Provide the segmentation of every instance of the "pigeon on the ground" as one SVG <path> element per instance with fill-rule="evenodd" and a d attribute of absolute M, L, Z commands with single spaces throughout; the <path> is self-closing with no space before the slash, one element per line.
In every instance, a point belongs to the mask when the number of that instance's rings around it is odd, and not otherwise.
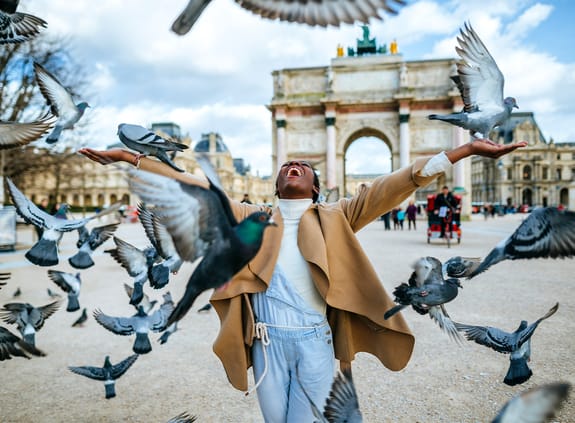
<path fill-rule="evenodd" d="M 271 225 L 277 226 L 266 211 L 256 211 L 238 223 L 232 212 L 229 201 L 222 188 L 214 168 L 206 156 L 200 156 L 196 159 L 209 180 L 209 189 L 184 183 L 173 179 L 147 172 L 127 169 L 130 189 L 145 202 L 156 205 L 154 210 L 171 235 L 179 255 L 184 260 L 191 262 L 203 257 L 189 278 L 184 295 L 175 308 L 168 321 L 166 327 L 179 320 L 189 311 L 198 295 L 209 288 L 217 288 L 225 284 L 257 254 L 261 245 L 265 228 Z"/>
<path fill-rule="evenodd" d="M 76 327 L 81 326 L 86 322 L 88 317 L 86 308 L 84 308 L 80 316 L 72 325 L 72 327 Z"/>
<path fill-rule="evenodd" d="M 510 333 L 494 327 L 486 326 L 477 326 L 458 323 L 454 322 L 455 326 L 459 331 L 463 332 L 466 338 L 479 344 L 490 348 L 500 353 L 510 354 L 510 366 L 504 380 L 505 384 L 512 386 L 523 383 L 531 377 L 532 372 L 527 363 L 530 358 L 530 340 L 539 323 L 553 315 L 559 307 L 559 303 L 556 303 L 545 315 L 531 324 L 524 320 L 522 320 L 519 326 L 515 331 Z"/>
<path fill-rule="evenodd" d="M 475 271 L 481 262 L 481 258 L 474 258 L 468 257 L 456 256 L 449 259 L 443 263 L 443 271 L 448 277 L 457 278 L 461 278 L 466 277 Z"/>
<path fill-rule="evenodd" d="M 79 238 L 76 245 L 79 250 L 75 255 L 71 256 L 68 260 L 71 266 L 77 269 L 85 269 L 94 265 L 91 255 L 95 249 L 99 247 L 111 237 L 119 225 L 119 223 L 114 223 L 101 226 L 95 227 L 90 231 L 84 226 L 78 228 Z"/>
<path fill-rule="evenodd" d="M 18 122 L 0 121 L 0 150 L 21 147 L 37 140 L 49 131 L 54 126 L 55 116 L 49 113 L 35 121 L 22 123 Z"/>
<path fill-rule="evenodd" d="M 192 423 L 196 421 L 198 416 L 192 415 L 186 412 L 184 412 L 170 419 L 167 423 Z"/>
<path fill-rule="evenodd" d="M 149 315 L 145 313 L 142 306 L 138 307 L 138 312 L 131 317 L 113 317 L 106 315 L 99 310 L 95 310 L 93 314 L 97 322 L 110 331 L 116 334 L 125 336 L 129 335 L 136 334 L 136 338 L 133 347 L 133 351 L 138 354 L 144 354 L 149 353 L 152 349 L 148 334 L 151 331 L 158 332 L 165 327 L 169 316 L 173 309 L 173 305 L 164 304 L 157 310 Z"/>
<path fill-rule="evenodd" d="M 0 3 L 0 44 L 17 43 L 27 41 L 37 36 L 43 28 L 47 28 L 47 22 L 36 16 L 16 11 L 20 0 L 2 0 Z"/>
<path fill-rule="evenodd" d="M 53 299 L 57 298 L 61 298 L 61 295 L 58 293 L 53 291 L 49 288 L 47 288 L 47 293 L 49 296 L 49 297 Z"/>
<path fill-rule="evenodd" d="M 555 207 L 547 207 L 533 210 L 530 214 L 510 236 L 498 243 L 474 271 L 469 274 L 467 278 L 472 278 L 495 264 L 505 260 L 529 259 L 538 258 L 566 258 L 575 256 L 575 212 L 566 210 L 562 211 Z"/>
<path fill-rule="evenodd" d="M 105 397 L 107 400 L 116 396 L 115 387 L 115 381 L 123 375 L 133 364 L 137 359 L 139 355 L 135 354 L 128 357 L 122 361 L 112 366 L 109 355 L 105 357 L 104 367 L 83 366 L 77 367 L 71 366 L 67 368 L 74 373 L 96 380 L 104 381 L 105 391 Z"/>
<path fill-rule="evenodd" d="M 198 313 L 210 311 L 212 308 L 212 304 L 208 302 L 203 306 L 197 310 Z"/>
<path fill-rule="evenodd" d="M 49 268 L 48 273 L 49 278 L 65 292 L 67 293 L 68 301 L 66 311 L 72 312 L 80 309 L 79 298 L 80 292 L 82 281 L 81 283 L 80 273 L 74 274 L 50 269 Z"/>
<path fill-rule="evenodd" d="M 149 241 L 163 260 L 158 264 L 153 265 L 149 275 L 149 280 L 152 287 L 157 289 L 162 288 L 169 282 L 169 273 L 177 274 L 183 262 L 178 254 L 172 239 L 165 226 L 161 223 L 159 218 L 152 213 L 143 203 L 138 204 L 138 215 Z"/>
<path fill-rule="evenodd" d="M 167 152 L 174 151 L 181 152 L 189 147 L 185 144 L 174 142 L 164 138 L 157 134 L 139 125 L 127 124 L 119 124 L 117 134 L 122 143 L 126 145 L 127 147 L 140 153 L 139 156 L 145 156 L 152 155 L 179 172 L 184 172 L 184 170 L 179 168 L 168 156 Z"/>
<path fill-rule="evenodd" d="M 8 360 L 14 357 L 21 357 L 30 359 L 29 354 L 37 356 L 45 356 L 45 353 L 24 341 L 24 340 L 15 335 L 5 328 L 0 326 L 0 361 Z"/>
<path fill-rule="evenodd" d="M 122 267 L 126 269 L 129 275 L 134 278 L 134 283 L 132 295 L 130 300 L 130 304 L 135 305 L 139 304 L 142 299 L 144 294 L 143 289 L 143 284 L 148 280 L 148 276 L 154 263 L 156 263 L 158 256 L 156 250 L 152 247 L 148 247 L 142 250 L 115 236 L 113 238 L 116 248 L 109 251 L 112 256 Z"/>
<path fill-rule="evenodd" d="M 21 295 L 21 291 L 20 287 L 18 287 L 15 292 L 14 292 L 12 296 L 15 298 L 20 296 Z"/>
<path fill-rule="evenodd" d="M 562 406 L 569 394 L 571 387 L 571 383 L 560 382 L 556 382 L 529 389 L 515 396 L 504 405 L 492 423 L 544 423 L 549 421 Z"/>
<path fill-rule="evenodd" d="M 428 314 L 439 326 L 449 337 L 458 342 L 463 340 L 446 311 L 444 304 L 453 300 L 458 294 L 458 289 L 462 287 L 458 279 L 454 278 L 443 279 L 442 263 L 437 259 L 429 256 L 420 258 L 413 265 L 414 270 L 411 275 L 408 284 L 402 283 L 394 289 L 395 302 L 399 303 L 384 314 L 384 318 L 388 319 L 401 310 L 411 305 L 414 310 L 421 314 Z"/>
<path fill-rule="evenodd" d="M 6 178 L 9 193 L 16 208 L 17 213 L 27 222 L 43 229 L 42 236 L 24 256 L 32 263 L 41 266 L 52 266 L 59 263 L 58 252 L 58 243 L 62 237 L 64 232 L 71 231 L 83 226 L 97 215 L 86 218 L 73 220 L 71 219 L 60 219 L 41 210 L 19 190 L 10 178 Z"/>
<path fill-rule="evenodd" d="M 380 12 L 383 8 L 387 13 L 395 15 L 397 10 L 392 8 L 406 4 L 404 0 L 341 0 L 337 1 L 331 0 L 300 0 L 295 2 L 288 0 L 235 0 L 240 6 L 263 18 L 324 27 L 331 26 L 338 27 L 341 23 L 350 24 L 357 22 L 368 23 L 370 18 L 382 20 Z M 171 30 L 179 35 L 184 35 L 190 30 L 211 0 L 190 0 L 186 7 L 172 24 Z"/>
<path fill-rule="evenodd" d="M 145 293 L 143 293 L 142 298 L 138 304 L 132 304 L 136 310 L 141 306 L 146 314 L 149 314 L 156 304 L 158 300 L 150 300 L 149 296 Z M 134 290 L 130 285 L 124 283 L 124 287 L 128 297 L 132 298 Z"/>
<path fill-rule="evenodd" d="M 50 73 L 39 63 L 34 62 L 34 67 L 36 74 L 36 78 L 41 92 L 51 109 L 52 113 L 58 117 L 56 124 L 53 131 L 46 139 L 47 143 L 52 144 L 57 142 L 63 130 L 68 129 L 73 129 L 75 124 L 80 120 L 84 113 L 86 108 L 90 107 L 87 102 L 81 102 L 76 104 L 69 91 Z"/>
<path fill-rule="evenodd" d="M 450 76 L 459 90 L 465 107 L 461 112 L 444 115 L 431 114 L 427 117 L 431 120 L 441 120 L 468 130 L 473 138 L 488 138 L 493 128 L 504 123 L 510 116 L 513 108 L 518 108 L 515 98 L 509 97 L 503 98 L 504 77 L 493 58 L 470 24 L 465 23 L 465 30 L 460 30 L 461 38 L 457 37 L 460 47 L 455 47 L 462 60 L 457 66 L 457 75 Z"/>
<path fill-rule="evenodd" d="M 60 302 L 56 301 L 40 307 L 35 307 L 28 303 L 9 303 L 4 305 L 0 312 L 0 317 L 7 323 L 12 324 L 16 324 L 18 330 L 22 336 L 24 341 L 35 347 L 35 333 L 42 328 L 46 320 L 60 308 Z"/>

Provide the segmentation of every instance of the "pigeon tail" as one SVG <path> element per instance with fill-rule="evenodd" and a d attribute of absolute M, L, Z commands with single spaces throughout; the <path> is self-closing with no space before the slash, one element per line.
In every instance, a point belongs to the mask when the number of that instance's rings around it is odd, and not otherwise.
<path fill-rule="evenodd" d="M 105 398 L 108 399 L 112 398 L 116 396 L 115 389 L 115 385 L 114 381 L 106 381 L 105 384 Z"/>
<path fill-rule="evenodd" d="M 186 171 L 182 169 L 177 166 L 168 156 L 165 151 L 161 150 L 156 154 L 156 157 L 169 166 L 175 170 L 179 172 L 184 172 Z"/>
<path fill-rule="evenodd" d="M 143 292 L 143 283 L 141 282 L 135 282 L 130 300 L 130 304 L 136 306 L 142 301 L 144 295 Z"/>
<path fill-rule="evenodd" d="M 167 285 L 169 281 L 169 269 L 161 263 L 153 266 L 148 277 L 149 277 L 150 285 L 155 289 L 160 289 Z"/>
<path fill-rule="evenodd" d="M 385 313 L 384 315 L 384 319 L 387 320 L 394 315 L 406 307 L 408 307 L 405 305 L 396 305 Z"/>
<path fill-rule="evenodd" d="M 173 23 L 171 29 L 175 33 L 179 35 L 184 35 L 189 32 L 192 27 L 202 13 L 205 8 L 212 0 L 202 0 L 198 1 L 190 2 L 187 6 Z"/>
<path fill-rule="evenodd" d="M 78 295 L 69 295 L 68 298 L 68 302 L 66 311 L 71 312 L 76 311 L 80 309 L 80 303 L 79 305 Z"/>
<path fill-rule="evenodd" d="M 529 380 L 532 375 L 532 371 L 528 366 L 526 357 L 522 357 L 517 359 L 510 359 L 510 366 L 506 375 L 503 382 L 510 386 L 514 386 L 518 384 L 521 384 Z"/>
<path fill-rule="evenodd" d="M 46 267 L 50 266 L 57 265 L 59 261 L 58 256 L 57 245 L 56 241 L 48 240 L 41 238 L 24 256 L 32 263 L 39 266 Z"/>
<path fill-rule="evenodd" d="M 35 333 L 29 333 L 23 335 L 23 341 L 34 348 L 35 348 Z"/>
<path fill-rule="evenodd" d="M 144 354 L 149 353 L 152 349 L 152 347 L 147 333 L 136 333 L 136 339 L 133 346 L 133 351 L 138 354 Z"/>
<path fill-rule="evenodd" d="M 55 125 L 54 129 L 50 135 L 46 138 L 46 142 L 49 144 L 53 144 L 57 142 L 58 141 L 60 136 L 63 129 L 63 126 L 59 125 Z"/>
<path fill-rule="evenodd" d="M 164 331 L 160 337 L 159 336 L 158 340 L 160 344 L 165 344 L 168 340 L 168 339 L 171 335 L 174 332 Z"/>
<path fill-rule="evenodd" d="M 442 115 L 434 114 L 428 115 L 428 120 L 439 120 L 465 128 L 465 124 L 467 123 L 467 115 L 464 113 L 454 113 L 447 115 Z"/>
<path fill-rule="evenodd" d="M 85 269 L 90 267 L 94 265 L 94 262 L 91 257 L 90 254 L 84 251 L 78 251 L 78 253 L 73 256 L 71 256 L 68 260 L 71 266 L 77 269 Z"/>

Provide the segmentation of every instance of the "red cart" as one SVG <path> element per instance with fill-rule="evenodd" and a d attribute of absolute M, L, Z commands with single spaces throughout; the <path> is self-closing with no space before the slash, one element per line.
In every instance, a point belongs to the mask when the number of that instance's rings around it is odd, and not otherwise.
<path fill-rule="evenodd" d="M 445 222 L 445 239 L 449 248 L 452 239 L 457 239 L 457 243 L 460 243 L 461 239 L 460 217 L 461 201 L 461 195 L 454 195 L 458 205 L 454 210 L 448 209 L 447 213 L 443 218 L 434 213 L 434 204 L 436 196 L 434 195 L 428 195 L 427 200 L 427 214 L 428 218 L 427 241 L 429 244 L 432 239 L 440 239 L 442 221 Z"/>

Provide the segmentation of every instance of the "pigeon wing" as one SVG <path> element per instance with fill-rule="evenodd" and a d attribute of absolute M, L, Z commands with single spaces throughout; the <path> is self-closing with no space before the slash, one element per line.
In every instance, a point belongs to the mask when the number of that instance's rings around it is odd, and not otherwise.
<path fill-rule="evenodd" d="M 466 338 L 501 353 L 509 353 L 511 350 L 511 340 L 514 335 L 493 327 L 478 326 L 462 324 L 454 322 L 457 330 L 464 332 Z"/>
<path fill-rule="evenodd" d="M 65 87 L 50 73 L 41 65 L 34 61 L 34 67 L 36 74 L 36 79 L 42 94 L 51 108 L 52 113 L 58 116 L 67 115 L 72 111 L 72 113 L 76 113 L 76 106 L 71 95 Z"/>
<path fill-rule="evenodd" d="M 556 303 L 546 314 L 528 326 L 523 330 L 519 334 L 518 345 L 522 345 L 525 342 L 530 339 L 533 333 L 539 324 L 540 323 L 554 314 L 558 309 L 560 303 Z"/>
<path fill-rule="evenodd" d="M 133 334 L 135 331 L 133 318 L 117 317 L 113 317 L 106 315 L 98 309 L 93 311 L 93 315 L 97 322 L 101 324 L 103 327 L 116 334 L 125 336 Z"/>
<path fill-rule="evenodd" d="M 6 178 L 8 190 L 18 213 L 26 222 L 45 229 L 49 228 L 54 222 L 56 218 L 41 210 L 22 193 L 15 185 L 10 178 Z"/>
<path fill-rule="evenodd" d="M 118 227 L 120 223 L 115 223 L 113 224 L 105 225 L 93 228 L 90 234 L 89 241 L 90 249 L 94 250 L 108 240 L 114 233 Z"/>
<path fill-rule="evenodd" d="M 155 217 L 153 213 L 146 207 L 145 203 L 140 202 L 137 207 L 138 216 L 141 223 L 144 229 L 146 235 L 151 244 L 162 258 L 166 258 L 165 252 L 162 250 L 161 245 L 156 234 L 154 226 L 154 221 Z"/>
<path fill-rule="evenodd" d="M 20 326 L 22 322 L 21 314 L 27 310 L 27 306 L 31 306 L 27 304 L 21 303 L 6 303 L 0 311 L 0 316 L 4 322 L 11 324 L 17 324 Z M 22 325 L 25 326 L 25 323 Z"/>
<path fill-rule="evenodd" d="M 55 116 L 51 114 L 48 114 L 36 121 L 23 123 L 13 122 L 0 122 L 0 150 L 13 148 L 26 145 L 40 138 L 54 126 Z"/>
<path fill-rule="evenodd" d="M 191 415 L 187 412 L 183 412 L 178 415 L 170 419 L 167 423 L 192 423 L 196 421 L 197 420 L 197 416 Z"/>
<path fill-rule="evenodd" d="M 113 239 L 117 247 L 117 248 L 110 251 L 110 253 L 114 259 L 126 269 L 131 277 L 135 277 L 143 272 L 147 271 L 147 266 L 146 257 L 143 251 L 121 239 L 114 236 Z"/>
<path fill-rule="evenodd" d="M 450 338 L 458 343 L 462 343 L 464 340 L 461 334 L 447 313 L 444 306 L 442 305 L 440 306 L 433 306 L 429 308 L 429 314 L 430 318 L 436 322 L 442 331 L 446 333 Z"/>
<path fill-rule="evenodd" d="M 138 354 L 133 354 L 120 362 L 112 366 L 111 373 L 113 379 L 117 379 L 123 375 L 134 363 L 138 359 Z"/>
<path fill-rule="evenodd" d="M 324 415 L 329 422 L 354 422 L 358 423 L 362 421 L 362 416 L 359 407 L 359 403 L 356 391 L 350 371 L 346 369 L 336 375 L 329 395 L 327 399 L 324 411 Z"/>
<path fill-rule="evenodd" d="M 0 20 L 2 24 L 0 28 L 0 44 L 13 43 L 18 43 L 29 40 L 40 33 L 40 28 L 44 28 L 48 26 L 44 20 L 33 15 L 17 12 L 10 12 L 4 13 L 0 12 Z"/>
<path fill-rule="evenodd" d="M 30 344 L 25 342 L 17 336 L 12 333 L 7 329 L 3 327 L 0 327 L 0 361 L 6 360 L 16 356 L 29 358 L 28 354 L 31 354 L 39 356 L 44 356 L 45 354 Z"/>
<path fill-rule="evenodd" d="M 69 366 L 68 369 L 74 373 L 96 380 L 106 381 L 107 377 L 105 370 L 102 368 L 91 366 Z"/>
<path fill-rule="evenodd" d="M 53 315 L 59 308 L 62 302 L 58 300 L 53 302 L 46 305 L 40 307 L 34 308 L 29 312 L 29 323 L 37 330 L 41 329 L 44 324 L 46 319 Z"/>
<path fill-rule="evenodd" d="M 74 293 L 79 292 L 80 288 L 80 281 L 73 275 L 69 273 L 53 270 L 48 270 L 48 275 L 51 280 L 63 290 L 67 293 L 73 292 Z"/>

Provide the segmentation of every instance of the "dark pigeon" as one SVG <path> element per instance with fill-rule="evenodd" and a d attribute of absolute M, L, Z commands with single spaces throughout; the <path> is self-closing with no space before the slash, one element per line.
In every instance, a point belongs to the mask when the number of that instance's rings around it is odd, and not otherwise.
<path fill-rule="evenodd" d="M 575 212 L 565 210 L 561 211 L 554 207 L 547 207 L 534 210 L 509 237 L 501 241 L 486 257 L 475 270 L 470 273 L 468 278 L 472 278 L 495 264 L 505 260 L 544 258 L 566 258 L 575 256 Z"/>
<path fill-rule="evenodd" d="M 45 353 L 24 341 L 24 340 L 13 334 L 7 329 L 3 327 L 0 327 L 0 361 L 8 360 L 14 357 L 21 357 L 30 359 L 30 355 L 39 356 L 45 356 Z"/>
<path fill-rule="evenodd" d="M 461 286 L 459 280 L 455 278 L 443 279 L 442 263 L 434 257 L 423 257 L 416 262 L 408 284 L 402 283 L 394 289 L 395 302 L 399 304 L 384 313 L 384 318 L 388 319 L 406 307 L 410 306 L 419 313 L 429 315 L 449 337 L 458 342 L 462 341 L 462 337 L 456 329 L 445 308 L 444 304 L 455 299 Z"/>
<path fill-rule="evenodd" d="M 197 310 L 198 313 L 210 311 L 212 308 L 211 302 L 210 304 L 209 302 Z"/>
<path fill-rule="evenodd" d="M 503 99 L 504 77 L 493 58 L 479 37 L 470 25 L 466 23 L 465 30 L 460 30 L 461 38 L 457 37 L 460 47 L 455 47 L 462 60 L 457 66 L 458 74 L 451 77 L 459 90 L 465 107 L 461 112 L 444 115 L 431 114 L 427 117 L 431 120 L 440 120 L 467 129 L 473 138 L 487 138 L 494 127 L 501 125 L 509 119 L 513 108 L 518 108 L 515 98 L 509 97 Z"/>
<path fill-rule="evenodd" d="M 67 293 L 68 300 L 67 309 L 68 312 L 72 312 L 80 309 L 79 298 L 81 286 L 82 282 L 81 283 L 80 273 L 73 274 L 49 269 L 48 274 L 49 278 L 65 292 Z"/>
<path fill-rule="evenodd" d="M 168 340 L 170 336 L 178 330 L 178 322 L 174 322 L 164 330 L 158 340 L 161 344 L 165 344 Z M 171 306 L 169 307 L 174 307 L 174 304 L 170 293 L 168 292 L 163 295 L 164 303 L 165 304 Z"/>
<path fill-rule="evenodd" d="M 0 121 L 0 150 L 9 149 L 20 147 L 28 144 L 39 139 L 45 134 L 54 126 L 55 118 L 52 114 L 47 114 L 35 121 L 22 123 L 18 122 Z M 0 15 L 0 23 L 2 19 Z"/>
<path fill-rule="evenodd" d="M 530 340 L 539 323 L 553 315 L 559 307 L 559 303 L 557 303 L 542 317 L 531 324 L 524 320 L 522 320 L 519 326 L 515 331 L 510 333 L 494 327 L 486 326 L 475 326 L 453 322 L 458 330 L 463 332 L 466 338 L 479 344 L 490 348 L 500 353 L 510 354 L 510 366 L 504 381 L 505 384 L 512 386 L 523 383 L 531 377 L 532 372 L 526 363 L 529 361 L 531 351 L 530 344 Z"/>
<path fill-rule="evenodd" d="M 265 228 L 275 224 L 268 213 L 264 211 L 254 212 L 239 223 L 234 217 L 227 197 L 224 193 L 216 173 L 206 157 L 200 156 L 197 160 L 209 181 L 209 189 L 185 183 L 147 172 L 128 169 L 129 186 L 143 201 L 155 205 L 154 210 L 171 235 L 179 255 L 184 260 L 191 262 L 203 257 L 194 270 L 187 284 L 185 293 L 168 320 L 166 327 L 179 320 L 189 311 L 198 295 L 211 288 L 217 288 L 225 284 L 257 254 L 261 245 Z"/>
<path fill-rule="evenodd" d="M 60 308 L 60 301 L 56 301 L 40 307 L 35 307 L 28 303 L 9 303 L 4 305 L 0 312 L 0 316 L 7 324 L 16 324 L 18 330 L 22 336 L 24 341 L 30 345 L 35 346 L 35 333 L 42 328 L 46 320 Z"/>
<path fill-rule="evenodd" d="M 80 316 L 72 325 L 72 327 L 74 327 L 83 326 L 85 322 L 86 322 L 88 317 L 86 308 L 84 308 Z"/>
<path fill-rule="evenodd" d="M 113 234 L 119 225 L 119 223 L 114 223 L 95 227 L 90 231 L 84 226 L 78 228 L 79 238 L 77 242 L 77 247 L 79 250 L 75 255 L 70 257 L 68 260 L 71 266 L 77 269 L 85 269 L 94 265 L 94 262 L 91 257 L 93 251 L 109 239 Z"/>
<path fill-rule="evenodd" d="M 149 314 L 154 307 L 158 300 L 150 300 L 149 296 L 145 293 L 143 293 L 142 298 L 139 303 L 131 305 L 137 310 L 141 306 L 146 314 Z M 124 287 L 127 294 L 130 299 L 132 298 L 134 294 L 133 295 L 134 289 L 129 285 L 124 282 Z"/>
<path fill-rule="evenodd" d="M 8 280 L 11 278 L 11 273 L 9 272 L 0 273 L 0 289 L 8 283 L 3 281 Z"/>
<path fill-rule="evenodd" d="M 186 145 L 168 140 L 153 132 L 139 125 L 125 124 L 119 124 L 117 134 L 122 143 L 131 149 L 138 152 L 142 156 L 152 155 L 168 165 L 172 168 L 180 172 L 184 172 L 184 170 L 179 168 L 169 157 L 167 152 L 174 151 L 180 152 L 190 147 Z"/>
<path fill-rule="evenodd" d="M 2 0 L 0 3 L 0 44 L 17 43 L 24 42 L 34 38 L 39 34 L 42 29 L 47 27 L 47 22 L 36 16 L 16 11 L 20 0 Z"/>
<path fill-rule="evenodd" d="M 449 259 L 443 263 L 443 271 L 448 277 L 457 278 L 463 278 L 468 276 L 476 270 L 481 262 L 481 258 L 472 258 L 466 257 L 456 256 Z"/>
<path fill-rule="evenodd" d="M 87 366 L 73 367 L 71 366 L 67 368 L 74 373 L 96 380 L 103 381 L 105 386 L 106 400 L 116 396 L 115 387 L 115 381 L 121 377 L 133 364 L 137 359 L 139 355 L 135 354 L 112 366 L 109 356 L 105 357 L 104 367 L 97 367 Z"/>
<path fill-rule="evenodd" d="M 197 420 L 197 416 L 191 415 L 186 412 L 184 412 L 170 419 L 167 423 L 192 423 L 196 421 Z"/>

